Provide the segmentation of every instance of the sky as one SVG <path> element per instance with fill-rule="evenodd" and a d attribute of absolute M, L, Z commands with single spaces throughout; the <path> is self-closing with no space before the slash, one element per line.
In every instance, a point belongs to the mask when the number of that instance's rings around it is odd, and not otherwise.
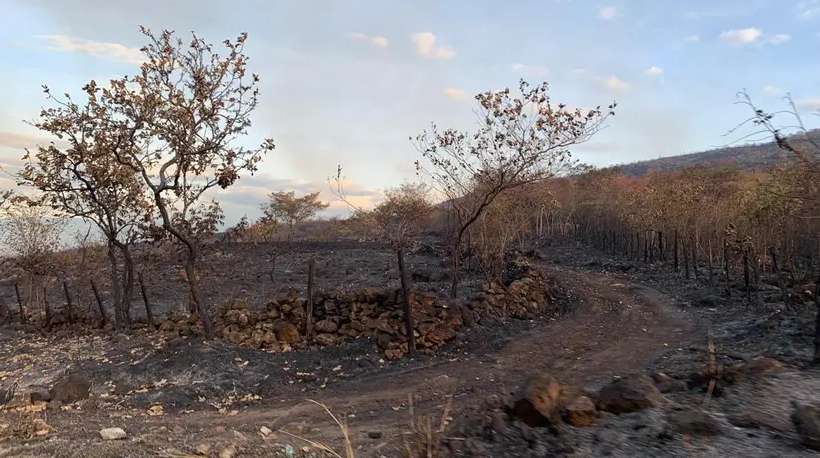
<path fill-rule="evenodd" d="M 475 93 L 517 87 L 520 77 L 532 83 L 549 82 L 552 101 L 585 108 L 618 102 L 616 116 L 590 142 L 572 149 L 573 157 L 597 167 L 717 148 L 741 138 L 741 133 L 725 134 L 752 114 L 737 102 L 736 93 L 744 88 L 761 107 L 773 110 L 785 108 L 782 98 L 788 92 L 805 115 L 820 107 L 820 63 L 812 58 L 820 41 L 820 0 L 736 0 L 706 1 L 488 0 L 249 0 L 238 3 L 210 0 L 145 0 L 138 2 L 113 2 L 109 0 L 0 0 L 4 18 L 0 38 L 0 163 L 12 174 L 24 150 L 44 140 L 43 135 L 22 122 L 35 119 L 46 101 L 40 85 L 46 84 L 56 93 L 80 94 L 80 88 L 91 79 L 103 81 L 135 72 L 144 38 L 139 32 L 140 24 L 156 31 L 171 29 L 184 37 L 192 31 L 214 44 L 245 31 L 250 35 L 246 47 L 251 69 L 260 75 L 261 98 L 248 143 L 272 136 L 278 148 L 266 157 L 258 173 L 217 194 L 231 224 L 245 214 L 254 218 L 267 193 L 277 190 L 322 191 L 325 201 L 333 200 L 327 180 L 340 164 L 348 181 L 347 188 L 357 205 L 371 206 L 386 188 L 415 177 L 414 161 L 421 156 L 409 140 L 435 122 L 439 127 L 471 128 L 475 121 Z M 344 211 L 344 205 L 334 201 L 330 213 Z M 2 178 L 0 186 L 13 186 L 13 180 Z"/>

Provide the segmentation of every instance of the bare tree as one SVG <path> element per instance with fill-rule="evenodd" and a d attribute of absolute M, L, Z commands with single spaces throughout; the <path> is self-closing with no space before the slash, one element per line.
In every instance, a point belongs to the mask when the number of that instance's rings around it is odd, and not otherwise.
<path fill-rule="evenodd" d="M 45 85 L 46 97 L 57 106 L 42 110 L 39 120 L 30 124 L 54 136 L 59 142 L 39 146 L 35 152 L 27 151 L 23 158 L 26 165 L 17 175 L 18 184 L 32 187 L 40 191 L 36 200 L 71 218 L 83 219 L 97 227 L 106 238 L 113 295 L 116 329 L 120 330 L 130 326 L 130 307 L 135 281 L 133 260 L 131 246 L 147 224 L 152 220 L 152 206 L 145 186 L 131 168 L 118 162 L 117 155 L 126 153 L 132 146 L 115 130 L 117 121 L 110 116 L 107 106 L 101 100 L 102 89 L 93 81 L 83 88 L 87 96 L 87 103 L 81 107 L 67 94 L 65 100 L 57 99 Z"/>
<path fill-rule="evenodd" d="M 309 193 L 301 197 L 296 197 L 294 191 L 279 191 L 268 194 L 269 202 L 262 205 L 262 210 L 265 217 L 270 221 L 274 221 L 279 224 L 286 224 L 288 229 L 287 242 L 291 241 L 295 227 L 301 223 L 308 220 L 316 215 L 320 211 L 328 208 L 329 204 L 321 202 L 319 199 L 320 192 Z"/>
<path fill-rule="evenodd" d="M 451 208 L 455 221 L 451 236 L 452 245 L 452 280 L 450 296 L 456 298 L 459 278 L 460 252 L 465 234 L 498 196 L 514 188 L 554 177 L 573 164 L 569 148 L 587 141 L 603 128 L 607 118 L 614 114 L 615 102 L 602 111 L 600 106 L 584 112 L 579 108 L 570 109 L 564 104 L 552 105 L 546 82 L 532 88 L 522 79 L 519 86 L 522 97 L 513 97 L 508 89 L 498 92 L 485 92 L 477 95 L 479 126 L 477 132 L 472 134 L 451 129 L 439 132 L 434 123 L 431 129 L 411 140 L 429 164 L 416 163 L 417 171 L 428 179 L 433 187 L 441 193 Z"/>
<path fill-rule="evenodd" d="M 47 284 L 49 279 L 55 275 L 57 263 L 56 254 L 62 247 L 61 236 L 66 226 L 67 219 L 58 217 L 46 207 L 32 205 L 25 201 L 16 201 L 6 209 L 0 230 L 0 234 L 8 255 L 13 259 L 13 263 L 20 269 L 25 277 L 27 302 L 30 307 L 38 307 L 45 298 L 41 297 L 43 285 Z"/>
<path fill-rule="evenodd" d="M 384 199 L 371 210 L 353 206 L 346 197 L 342 186 L 341 167 L 338 167 L 335 181 L 336 185 L 334 193 L 349 206 L 354 209 L 354 221 L 359 222 L 362 230 L 373 233 L 380 239 L 388 244 L 396 253 L 403 295 L 403 308 L 409 355 L 415 355 L 414 325 L 410 305 L 410 286 L 405 261 L 405 253 L 413 250 L 418 243 L 422 230 L 432 222 L 433 208 L 428 187 L 421 183 L 404 182 L 399 186 L 385 191 Z"/>
<path fill-rule="evenodd" d="M 767 192 L 789 201 L 796 207 L 800 218 L 812 220 L 820 219 L 820 142 L 817 138 L 818 133 L 809 131 L 791 97 L 787 95 L 784 99 L 788 105 L 788 109 L 777 112 L 764 111 L 756 106 L 746 91 L 738 93 L 739 103 L 753 110 L 753 115 L 730 132 L 731 133 L 748 124 L 755 126 L 755 131 L 743 138 L 748 139 L 761 134 L 772 137 L 780 149 L 790 154 L 798 166 L 789 176 L 791 182 L 788 190 L 785 194 L 778 189 L 767 188 Z M 814 297 L 817 308 L 815 328 L 813 362 L 820 365 L 820 276 L 815 280 Z M 791 138 L 780 128 L 775 125 L 775 120 L 778 115 L 785 115 L 793 119 L 789 124 L 796 132 L 797 138 Z M 818 245 L 820 245 L 820 233 L 817 233 Z M 815 114 L 820 115 L 820 109 Z"/>
<path fill-rule="evenodd" d="M 108 152 L 120 163 L 131 169 L 144 184 L 156 210 L 163 229 L 183 245 L 187 253 L 185 267 L 190 289 L 208 339 L 215 337 L 207 305 L 200 294 L 195 270 L 202 249 L 187 228 L 187 214 L 175 218 L 174 201 L 181 199 L 191 207 L 211 189 L 218 187 L 224 189 L 235 183 L 243 172 L 253 173 L 263 154 L 274 149 L 273 141 L 266 138 L 259 147 L 250 149 L 231 145 L 235 140 L 247 134 L 251 124 L 251 115 L 258 103 L 258 76 L 247 71 L 248 60 L 243 51 L 247 36 L 244 32 L 234 40 L 223 41 L 227 54 L 223 57 L 216 53 L 213 46 L 194 34 L 189 42 L 185 42 L 166 29 L 158 36 L 142 26 L 141 31 L 149 42 L 142 49 L 145 59 L 137 75 L 112 80 L 109 88 L 103 89 L 99 101 L 110 121 L 109 130 L 116 144 L 127 145 Z"/>

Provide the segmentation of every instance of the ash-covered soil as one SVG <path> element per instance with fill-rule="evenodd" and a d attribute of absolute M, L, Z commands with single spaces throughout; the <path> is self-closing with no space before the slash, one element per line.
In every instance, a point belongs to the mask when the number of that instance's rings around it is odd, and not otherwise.
<path fill-rule="evenodd" d="M 325 411 L 307 399 L 319 401 L 346 420 L 358 457 L 401 456 L 404 440 L 417 443 L 410 424 L 410 398 L 415 416 L 430 415 L 438 422 L 446 410 L 452 422 L 435 438 L 442 456 L 749 456 L 811 456 L 791 420 L 792 400 L 804 404 L 820 402 L 820 378 L 814 369 L 805 369 L 811 350 L 812 306 L 771 317 L 777 303 L 749 306 L 735 287 L 730 296 L 663 268 L 611 257 L 573 243 L 561 243 L 539 249 L 564 313 L 531 320 L 509 320 L 471 329 L 437 355 L 389 362 L 366 338 L 323 349 L 275 353 L 192 339 L 163 343 L 154 334 L 139 330 L 126 337 L 65 330 L 46 338 L 9 327 L 0 328 L 3 388 L 13 382 L 49 386 L 68 370 L 92 381 L 90 399 L 41 412 L 0 411 L 0 456 L 112 457 L 117 456 L 287 456 L 288 444 L 297 456 L 323 456 L 317 448 L 289 434 L 341 448 L 342 433 Z M 532 373 L 550 373 L 563 384 L 596 392 L 617 377 L 661 371 L 691 387 L 664 394 L 658 406 L 633 413 L 602 415 L 589 427 L 576 427 L 561 423 L 551 428 L 532 428 L 501 414 L 512 392 Z M 749 375 L 732 384 L 720 382 L 707 402 L 704 380 L 692 380 L 708 360 L 707 329 L 714 337 L 718 362 L 726 367 L 760 356 L 775 358 L 781 366 Z M 228 296 L 233 288 L 267 294 L 261 283 L 241 279 L 265 277 L 266 255 L 239 254 L 239 250 L 219 260 L 225 281 L 208 287 Z M 365 257 L 374 258 L 375 251 L 365 249 L 360 256 L 347 253 L 326 265 L 325 277 L 340 280 Z M 379 287 L 390 280 L 391 255 L 385 251 L 383 267 L 358 267 Z M 306 273 L 307 259 L 320 253 L 307 251 L 292 255 L 294 286 Z M 430 254 L 413 261 L 413 269 L 442 269 L 440 259 Z M 101 440 L 100 428 L 122 427 L 129 437 L 118 441 Z M 49 426 L 34 425 L 28 433 L 1 426 L 40 419 Z M 446 279 L 415 286 L 446 288 Z M 281 257 L 278 271 L 286 276 L 287 266 Z"/>

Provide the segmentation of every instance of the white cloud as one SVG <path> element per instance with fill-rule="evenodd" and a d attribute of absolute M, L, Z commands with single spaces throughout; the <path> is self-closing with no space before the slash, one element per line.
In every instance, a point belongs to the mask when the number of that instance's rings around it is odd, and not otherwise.
<path fill-rule="evenodd" d="M 652 66 L 645 71 L 645 74 L 651 76 L 660 76 L 664 74 L 664 70 L 661 68 L 656 66 Z"/>
<path fill-rule="evenodd" d="M 820 110 L 820 98 L 810 98 L 808 99 L 803 99 L 795 102 L 796 108 L 803 110 Z"/>
<path fill-rule="evenodd" d="M 816 0 L 806 0 L 799 2 L 796 6 L 797 14 L 799 18 L 809 20 L 816 18 L 820 13 L 820 1 Z"/>
<path fill-rule="evenodd" d="M 83 53 L 97 57 L 127 63 L 138 65 L 144 61 L 145 55 L 137 48 L 130 48 L 120 44 L 115 43 L 101 42 L 62 35 L 43 35 L 35 37 L 50 44 L 46 48 L 55 51 Z"/>
<path fill-rule="evenodd" d="M 541 65 L 531 65 L 519 63 L 514 64 L 510 65 L 510 69 L 518 73 L 529 75 L 540 75 L 542 76 L 548 74 L 548 67 Z"/>
<path fill-rule="evenodd" d="M 575 75 L 582 75 L 587 73 L 587 69 L 583 68 L 574 68 L 570 70 L 570 74 L 571 73 Z"/>
<path fill-rule="evenodd" d="M 737 46 L 742 46 L 753 43 L 762 37 L 762 32 L 760 28 L 749 27 L 751 28 L 739 29 L 735 29 L 722 32 L 719 36 L 719 39 L 730 45 Z"/>
<path fill-rule="evenodd" d="M 781 44 L 791 40 L 791 36 L 787 34 L 778 34 L 766 39 L 766 42 L 775 45 Z"/>
<path fill-rule="evenodd" d="M 597 16 L 600 19 L 608 20 L 612 20 L 619 16 L 620 16 L 620 12 L 617 7 L 613 6 L 606 6 L 608 7 L 603 7 L 598 11 Z"/>
<path fill-rule="evenodd" d="M 692 34 L 694 35 L 689 35 L 683 38 L 683 41 L 687 43 L 692 43 L 701 41 L 700 40 L 700 36 L 696 34 Z"/>
<path fill-rule="evenodd" d="M 412 38 L 415 43 L 418 54 L 424 57 L 442 60 L 448 60 L 453 58 L 456 56 L 456 52 L 450 47 L 446 46 L 436 46 L 437 37 L 432 32 L 420 32 L 412 34 Z"/>
<path fill-rule="evenodd" d="M 606 87 L 611 90 L 620 91 L 628 90 L 631 86 L 631 84 L 618 78 L 614 74 L 608 77 L 602 79 Z"/>
<path fill-rule="evenodd" d="M 783 91 L 779 88 L 771 85 L 767 85 L 762 88 L 762 91 L 765 93 L 774 95 L 781 94 Z"/>
<path fill-rule="evenodd" d="M 457 101 L 465 101 L 471 99 L 470 94 L 462 90 L 454 88 L 449 88 L 444 91 L 444 93 L 449 99 Z"/>
<path fill-rule="evenodd" d="M 359 32 L 352 32 L 345 35 L 352 40 L 366 41 L 369 42 L 372 46 L 383 49 L 389 47 L 389 41 L 386 37 L 378 36 L 373 36 L 369 35 Z"/>

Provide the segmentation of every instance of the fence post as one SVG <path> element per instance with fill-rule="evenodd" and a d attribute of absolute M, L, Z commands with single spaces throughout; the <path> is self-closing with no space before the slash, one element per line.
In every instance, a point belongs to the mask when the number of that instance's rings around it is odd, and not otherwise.
<path fill-rule="evenodd" d="M 94 295 L 96 299 L 99 309 L 103 326 L 104 328 L 107 323 L 107 318 L 102 300 L 95 282 L 92 278 L 90 281 Z"/>
<path fill-rule="evenodd" d="M 22 324 L 26 323 L 23 304 L 19 290 L 19 286 L 16 282 L 14 285 L 16 297 L 17 298 L 20 314 L 20 320 Z"/>
<path fill-rule="evenodd" d="M 66 281 L 63 281 L 63 285 L 66 299 L 67 307 L 67 320 L 69 323 L 73 323 L 72 312 L 73 307 L 72 300 L 68 286 Z"/>
<path fill-rule="evenodd" d="M 140 284 L 141 292 L 146 310 L 146 314 L 149 327 L 155 327 L 154 322 L 151 304 L 148 298 L 144 281 L 143 280 L 142 272 L 138 272 L 138 279 Z"/>
<path fill-rule="evenodd" d="M 314 302 L 314 286 L 315 264 L 315 260 L 312 256 L 308 263 L 308 279 L 307 290 L 306 313 L 306 336 L 309 341 L 313 336 Z"/>

